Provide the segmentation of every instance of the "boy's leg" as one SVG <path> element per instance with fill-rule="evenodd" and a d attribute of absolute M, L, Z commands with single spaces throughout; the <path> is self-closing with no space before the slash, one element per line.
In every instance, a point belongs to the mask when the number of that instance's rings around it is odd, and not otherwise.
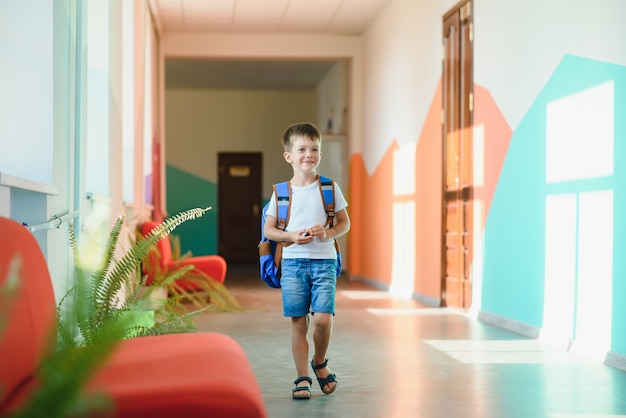
<path fill-rule="evenodd" d="M 312 291 L 312 306 L 314 330 L 313 335 L 313 339 L 315 351 L 312 361 L 314 366 L 325 364 L 327 353 L 332 335 L 333 317 L 335 310 L 336 278 L 336 260 L 326 259 L 312 261 L 312 280 L 313 284 Z M 317 378 L 324 380 L 332 374 L 328 367 L 324 367 L 314 369 Z M 333 376 L 333 380 L 323 384 L 322 390 L 326 393 L 331 393 L 337 384 Z"/>
<path fill-rule="evenodd" d="M 313 316 L 314 329 L 313 334 L 313 339 L 315 351 L 314 353 L 313 360 L 315 365 L 323 364 L 325 361 L 332 334 L 333 316 L 332 314 L 324 313 L 315 313 Z M 329 367 L 325 367 L 317 370 L 317 375 L 321 378 L 327 378 L 331 373 Z M 336 382 L 330 382 L 324 386 L 323 391 L 326 392 L 332 391 L 336 384 Z"/>
<path fill-rule="evenodd" d="M 292 353 L 296 369 L 297 376 L 295 377 L 308 376 L 308 358 L 309 346 L 307 337 L 310 317 L 308 314 L 304 316 L 292 317 Z M 303 381 L 297 385 L 300 386 L 309 386 L 308 382 Z M 300 391 L 293 394 L 297 396 L 305 393 Z"/>

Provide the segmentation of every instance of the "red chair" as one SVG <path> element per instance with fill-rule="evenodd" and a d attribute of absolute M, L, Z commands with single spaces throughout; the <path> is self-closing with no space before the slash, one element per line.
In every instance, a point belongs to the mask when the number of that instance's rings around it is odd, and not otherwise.
<path fill-rule="evenodd" d="M 89 393 L 102 392 L 113 401 L 116 417 L 140 418 L 145 417 L 155 418 L 179 416 L 188 418 L 201 417 L 265 418 L 267 414 L 255 375 L 244 352 L 235 340 L 225 334 L 200 332 L 134 338 L 121 341 L 112 355 L 100 367 L 86 389 Z M 39 385 L 36 373 L 42 355 L 52 333 L 56 333 L 56 302 L 46 261 L 32 233 L 19 223 L 0 216 L 0 285 L 6 283 L 10 261 L 19 256 L 21 265 L 17 295 L 9 301 L 0 301 L 1 320 L 6 325 L 0 337 L 0 416 L 9 416 L 25 405 L 29 397 Z"/>
<path fill-rule="evenodd" d="M 224 283 L 227 269 L 227 264 L 224 258 L 218 255 L 193 256 L 183 260 L 173 260 L 171 244 L 169 236 L 158 242 L 156 246 L 159 254 L 151 253 L 148 257 L 148 266 L 144 266 L 144 273 L 149 275 L 149 271 L 169 271 L 174 268 L 192 264 L 198 270 L 204 273 L 216 281 L 222 284 Z M 176 283 L 186 290 L 202 290 L 201 286 L 192 281 L 187 281 L 180 279 Z M 161 223 L 152 221 L 147 221 L 141 225 L 141 233 L 145 236 Z"/>

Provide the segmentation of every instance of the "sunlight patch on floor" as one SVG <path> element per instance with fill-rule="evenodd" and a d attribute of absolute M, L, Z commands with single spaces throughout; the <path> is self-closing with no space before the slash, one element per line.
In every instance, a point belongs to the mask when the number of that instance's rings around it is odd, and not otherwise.
<path fill-rule="evenodd" d="M 343 290 L 345 291 L 340 291 L 340 293 L 350 299 L 355 300 L 365 300 L 386 299 L 384 300 L 391 299 L 395 299 L 389 292 L 385 291 L 373 291 L 367 290 L 361 291 L 351 290 L 353 291 L 347 290 Z"/>
<path fill-rule="evenodd" d="M 452 351 L 505 351 L 516 352 L 525 351 L 561 351 L 550 345 L 534 339 L 517 339 L 513 340 L 425 340 L 426 343 L 441 351 L 447 352 Z"/>
<path fill-rule="evenodd" d="M 547 416 L 550 418 L 626 418 L 626 415 L 603 414 L 600 415 L 596 414 L 564 414 L 552 413 Z"/>
<path fill-rule="evenodd" d="M 469 364 L 561 364 L 584 363 L 593 363 L 593 361 L 562 350 L 538 340 L 424 340 L 425 343 L 442 352 L 459 362 Z"/>
<path fill-rule="evenodd" d="M 395 315 L 399 316 L 404 315 L 427 316 L 438 316 L 457 315 L 461 315 L 461 314 L 452 310 L 448 310 L 443 308 L 369 308 L 365 310 L 369 313 L 380 316 L 391 316 Z"/>

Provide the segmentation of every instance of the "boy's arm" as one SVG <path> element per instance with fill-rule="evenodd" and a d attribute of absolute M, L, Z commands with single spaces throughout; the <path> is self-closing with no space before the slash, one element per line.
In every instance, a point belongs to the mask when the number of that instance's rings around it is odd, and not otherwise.
<path fill-rule="evenodd" d="M 321 224 L 315 225 L 309 228 L 308 231 L 311 235 L 321 240 L 330 240 L 341 236 L 348 232 L 350 228 L 350 220 L 346 209 L 343 209 L 335 214 L 333 226 L 329 228 Z"/>
<path fill-rule="evenodd" d="M 304 244 L 309 243 L 313 240 L 313 236 L 307 235 L 307 230 L 303 229 L 298 231 L 284 231 L 278 228 L 277 227 L 277 218 L 266 214 L 266 218 L 264 228 L 264 234 L 266 238 L 276 242 L 292 242 L 298 244 Z"/>
<path fill-rule="evenodd" d="M 349 231 L 350 227 L 350 221 L 349 216 L 345 208 L 340 211 L 335 213 L 334 225 L 330 228 L 325 231 L 326 237 L 323 239 L 334 239 L 339 237 L 345 234 Z"/>

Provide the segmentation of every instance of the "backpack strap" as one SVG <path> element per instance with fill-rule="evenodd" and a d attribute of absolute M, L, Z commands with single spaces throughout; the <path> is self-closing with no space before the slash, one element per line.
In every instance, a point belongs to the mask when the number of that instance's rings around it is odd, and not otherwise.
<path fill-rule="evenodd" d="M 273 185 L 274 193 L 276 197 L 277 217 L 277 228 L 285 231 L 289 220 L 291 205 L 291 197 L 292 191 L 290 182 L 282 182 Z M 327 214 L 327 219 L 326 226 L 332 226 L 335 215 L 335 200 L 334 181 L 327 177 L 319 175 L 318 179 L 321 196 L 324 209 Z"/>
<path fill-rule="evenodd" d="M 334 181 L 327 177 L 320 175 L 318 179 L 324 208 L 327 214 L 327 218 L 326 227 L 332 227 L 333 225 L 335 214 L 335 198 Z M 341 250 L 338 241 L 334 238 L 334 246 L 337 253 L 337 278 L 341 273 Z"/>
<path fill-rule="evenodd" d="M 324 209 L 327 214 L 327 219 L 326 226 L 332 226 L 334 221 L 335 213 L 335 204 L 334 181 L 326 176 L 318 176 L 320 190 L 322 197 L 322 201 Z"/>
<path fill-rule="evenodd" d="M 278 228 L 284 231 L 286 228 L 289 219 L 291 204 L 291 186 L 289 182 L 283 182 L 272 185 L 274 190 L 276 198 L 277 218 L 277 228 Z"/>
<path fill-rule="evenodd" d="M 291 195 L 292 191 L 290 182 L 282 182 L 273 185 L 276 198 L 277 218 L 277 228 L 285 231 L 289 220 L 291 204 Z M 277 244 L 274 259 L 275 266 L 280 266 L 282 257 L 282 248 L 290 245 L 290 242 L 281 242 Z"/>

